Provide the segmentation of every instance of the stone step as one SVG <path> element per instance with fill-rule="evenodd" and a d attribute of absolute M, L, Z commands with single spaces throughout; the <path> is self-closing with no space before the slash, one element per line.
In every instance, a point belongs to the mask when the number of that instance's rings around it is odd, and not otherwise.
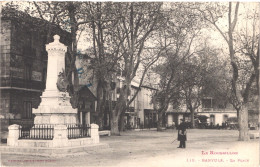
<path fill-rule="evenodd" d="M 110 136 L 111 136 L 111 134 L 109 130 L 102 130 L 104 131 L 99 131 L 99 136 L 107 136 L 105 135 Z"/>
<path fill-rule="evenodd" d="M 34 147 L 18 147 L 4 146 L 0 146 L 0 152 L 3 153 L 8 154 L 27 155 L 35 155 L 40 156 L 55 157 L 74 156 L 87 154 L 91 154 L 94 151 L 100 151 L 104 149 L 109 149 L 109 145 L 105 143 L 97 143 L 99 144 L 94 144 L 82 146 L 72 147 L 54 148 Z"/>

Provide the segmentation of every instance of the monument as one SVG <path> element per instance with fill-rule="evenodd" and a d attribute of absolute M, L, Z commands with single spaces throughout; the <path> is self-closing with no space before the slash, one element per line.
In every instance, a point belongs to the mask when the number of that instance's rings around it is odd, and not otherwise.
<path fill-rule="evenodd" d="M 80 125 L 77 124 L 77 109 L 73 109 L 70 103 L 70 98 L 69 94 L 66 90 L 67 86 L 67 80 L 65 76 L 65 54 L 68 48 L 58 40 L 61 38 L 55 34 L 53 42 L 46 45 L 46 49 L 48 53 L 48 60 L 47 75 L 46 88 L 41 97 L 41 102 L 38 108 L 33 110 L 33 114 L 35 114 L 34 125 L 31 129 L 24 131 L 20 125 L 9 125 L 9 131 L 6 150 L 0 150 L 3 151 L 11 151 L 14 153 L 30 153 L 35 154 L 40 153 L 40 154 L 44 153 L 48 155 L 61 155 L 63 154 L 91 150 L 90 148 L 96 147 L 100 148 L 107 147 L 108 145 L 99 143 L 98 125 L 92 123 L 90 126 Z"/>
<path fill-rule="evenodd" d="M 73 109 L 70 103 L 70 97 L 68 92 L 59 90 L 57 83 L 61 75 L 65 76 L 65 54 L 68 48 L 63 44 L 59 42 L 60 37 L 56 34 L 54 37 L 54 42 L 46 45 L 46 49 L 48 53 L 47 79 L 46 80 L 46 88 L 41 97 L 41 102 L 38 109 L 33 109 L 33 114 L 35 114 L 34 123 L 35 125 L 40 124 L 77 124 L 77 109 Z M 63 78 L 64 80 L 67 78 Z M 62 88 L 65 89 L 67 88 Z"/>

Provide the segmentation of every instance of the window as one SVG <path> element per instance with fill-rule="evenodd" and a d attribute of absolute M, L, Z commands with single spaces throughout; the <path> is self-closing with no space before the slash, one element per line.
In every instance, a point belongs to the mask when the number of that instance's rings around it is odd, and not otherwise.
<path fill-rule="evenodd" d="M 24 109 L 23 118 L 27 119 L 31 119 L 32 117 L 32 103 L 29 101 L 24 101 Z"/>
<path fill-rule="evenodd" d="M 210 124 L 215 125 L 215 115 L 210 115 Z"/>

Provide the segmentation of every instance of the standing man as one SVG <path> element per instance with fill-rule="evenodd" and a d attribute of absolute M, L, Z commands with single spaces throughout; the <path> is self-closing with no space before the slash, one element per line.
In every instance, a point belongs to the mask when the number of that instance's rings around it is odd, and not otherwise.
<path fill-rule="evenodd" d="M 186 143 L 185 143 L 187 139 L 186 135 L 187 131 L 186 132 L 186 127 L 185 123 L 183 119 L 180 120 L 182 121 L 178 128 L 178 141 L 180 141 L 180 144 L 178 148 L 186 148 Z"/>

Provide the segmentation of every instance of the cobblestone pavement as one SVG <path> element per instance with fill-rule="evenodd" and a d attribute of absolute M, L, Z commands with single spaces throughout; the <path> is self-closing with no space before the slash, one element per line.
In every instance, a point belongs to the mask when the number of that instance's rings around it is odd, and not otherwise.
<path fill-rule="evenodd" d="M 139 167 L 152 167 L 168 166 L 179 167 L 200 166 L 213 167 L 231 166 L 238 167 L 259 167 L 259 140 L 256 139 L 245 142 L 238 141 L 238 131 L 232 130 L 210 130 L 188 129 L 187 148 L 183 149 L 177 148 L 179 143 L 178 141 L 174 141 L 177 137 L 177 131 L 169 129 L 162 132 L 152 131 L 129 131 L 121 133 L 121 136 L 101 137 L 100 141 L 109 144 L 109 148 L 82 154 L 76 154 L 73 156 L 60 158 L 35 156 L 2 154 L 1 159 L 2 166 L 115 166 L 126 167 L 130 166 Z"/>

